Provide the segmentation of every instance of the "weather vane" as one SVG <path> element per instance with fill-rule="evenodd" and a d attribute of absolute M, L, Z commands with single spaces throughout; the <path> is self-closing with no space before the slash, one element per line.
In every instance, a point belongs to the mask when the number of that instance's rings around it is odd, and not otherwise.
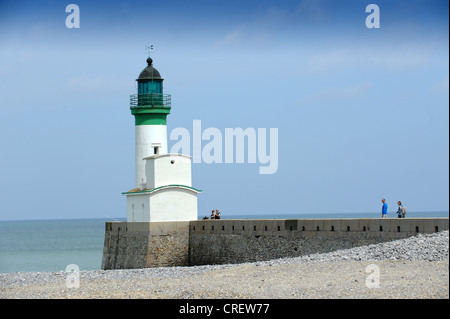
<path fill-rule="evenodd" d="M 151 53 L 153 50 L 153 45 L 150 45 L 145 47 L 148 54 L 148 57 L 150 57 Z"/>

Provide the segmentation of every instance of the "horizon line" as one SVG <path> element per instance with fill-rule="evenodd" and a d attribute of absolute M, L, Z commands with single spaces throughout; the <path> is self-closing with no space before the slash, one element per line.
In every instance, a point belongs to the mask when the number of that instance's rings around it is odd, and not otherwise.
<path fill-rule="evenodd" d="M 121 217 L 96 217 L 74 218 L 48 218 L 26 219 L 12 219 L 0 220 L 0 222 L 28 221 L 61 221 L 66 220 L 64 221 L 75 220 L 106 220 L 125 219 L 128 217 L 125 216 Z M 255 216 L 259 215 L 264 216 L 289 215 L 314 215 L 337 214 L 377 214 L 382 212 L 375 211 L 377 212 L 328 212 L 306 213 L 281 213 L 273 214 L 267 213 L 260 214 L 256 213 L 236 214 L 238 213 L 225 215 L 226 216 L 242 216 L 244 215 Z M 449 214 L 449 210 L 435 210 L 431 211 L 410 211 L 407 213 L 445 213 Z M 396 212 L 392 212 L 391 214 L 396 214 Z M 201 215 L 196 215 L 200 218 Z M 226 219 L 225 217 L 221 219 Z"/>

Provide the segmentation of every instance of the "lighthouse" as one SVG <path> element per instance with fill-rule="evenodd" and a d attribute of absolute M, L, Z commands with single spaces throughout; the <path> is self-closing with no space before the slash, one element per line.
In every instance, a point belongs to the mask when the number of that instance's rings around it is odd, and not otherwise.
<path fill-rule="evenodd" d="M 171 110 L 171 94 L 163 94 L 163 79 L 158 71 L 153 66 L 153 60 L 149 57 L 146 62 L 147 66 L 139 75 L 137 82 L 137 94 L 130 95 L 130 109 L 135 121 L 135 188 L 123 193 L 127 198 L 127 222 L 177 221 L 197 220 L 197 195 L 201 190 L 192 187 L 191 164 L 191 156 L 183 154 L 168 154 L 167 137 L 167 118 Z"/>
<path fill-rule="evenodd" d="M 130 109 L 135 118 L 135 153 L 136 187 L 140 187 L 146 183 L 145 164 L 144 158 L 151 155 L 167 154 L 167 117 L 170 113 L 171 107 L 171 95 L 167 94 L 163 94 L 163 80 L 159 72 L 153 66 L 153 60 L 149 57 L 147 60 L 148 65 L 140 74 L 137 80 L 137 94 L 130 95 Z"/>

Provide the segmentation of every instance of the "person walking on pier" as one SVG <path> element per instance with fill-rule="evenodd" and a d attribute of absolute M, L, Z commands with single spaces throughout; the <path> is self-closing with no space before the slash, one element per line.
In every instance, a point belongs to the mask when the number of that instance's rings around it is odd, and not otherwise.
<path fill-rule="evenodd" d="M 382 207 L 382 218 L 387 218 L 387 213 L 388 215 L 387 209 L 388 211 L 388 206 L 385 200 L 385 198 L 381 198 L 383 199 L 381 200 L 383 204 Z"/>

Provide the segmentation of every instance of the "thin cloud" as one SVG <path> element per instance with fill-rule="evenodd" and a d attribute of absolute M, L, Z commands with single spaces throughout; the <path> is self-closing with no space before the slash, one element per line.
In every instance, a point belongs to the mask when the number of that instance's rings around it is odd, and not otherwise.
<path fill-rule="evenodd" d="M 328 7 L 330 4 L 325 3 L 321 0 L 302 0 L 298 5 L 293 14 L 297 17 L 310 22 L 327 22 L 331 15 Z"/>
<path fill-rule="evenodd" d="M 311 104 L 334 101 L 332 102 L 358 98 L 364 96 L 370 89 L 371 85 L 367 82 L 364 82 L 359 84 L 350 86 L 342 87 L 335 87 L 326 89 L 310 95 L 300 100 L 298 104 L 304 105 Z"/>
<path fill-rule="evenodd" d="M 449 93 L 449 77 L 447 77 L 447 78 L 439 82 L 438 82 L 430 87 L 429 91 L 432 93 L 444 94 L 448 95 Z"/>
<path fill-rule="evenodd" d="M 251 48 L 258 47 L 266 47 L 277 38 L 280 29 L 289 21 L 294 17 L 293 12 L 273 6 L 266 9 L 264 13 L 253 19 L 234 27 L 230 30 L 222 37 L 216 41 L 214 46 L 216 49 L 227 48 L 234 48 L 246 46 Z"/>
<path fill-rule="evenodd" d="M 87 93 L 94 92 L 111 92 L 127 90 L 128 91 L 130 84 L 129 78 L 114 78 L 106 77 L 103 75 L 89 76 L 83 75 L 79 75 L 68 79 L 68 80 L 64 88 L 70 91 Z"/>
<path fill-rule="evenodd" d="M 308 64 L 311 71 L 316 72 L 322 72 L 333 71 L 345 68 L 358 66 L 365 67 L 377 67 L 393 69 L 413 69 L 424 65 L 433 61 L 433 54 L 432 49 L 408 45 L 398 46 L 400 47 L 388 48 L 340 48 L 324 53 L 315 54 L 310 59 Z"/>

